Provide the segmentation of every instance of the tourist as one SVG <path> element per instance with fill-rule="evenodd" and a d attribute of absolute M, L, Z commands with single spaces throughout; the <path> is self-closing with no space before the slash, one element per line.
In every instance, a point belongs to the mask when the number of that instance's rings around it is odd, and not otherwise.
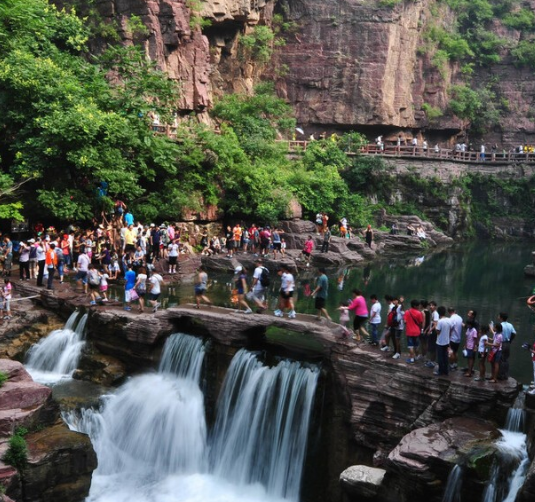
<path fill-rule="evenodd" d="M 241 225 L 238 223 L 236 223 L 232 230 L 233 248 L 233 254 L 237 254 L 240 249 L 242 236 L 243 233 Z"/>
<path fill-rule="evenodd" d="M 256 260 L 256 267 L 253 274 L 252 290 L 247 299 L 254 301 L 259 310 L 259 313 L 267 309 L 266 294 L 266 289 L 269 285 L 270 281 L 268 268 L 264 267 L 261 259 Z"/>
<path fill-rule="evenodd" d="M 388 305 L 387 310 L 387 316 L 384 328 L 379 342 L 380 346 L 380 350 L 387 353 L 390 349 L 389 344 L 390 340 L 391 322 L 391 315 L 392 310 L 395 305 L 394 302 L 394 298 L 390 295 L 385 295 L 384 298 Z"/>
<path fill-rule="evenodd" d="M 303 249 L 301 254 L 305 262 L 307 267 L 311 266 L 310 265 L 310 260 L 313 248 L 314 248 L 314 242 L 311 235 L 309 235 L 306 241 L 305 241 Z"/>
<path fill-rule="evenodd" d="M 103 270 L 99 272 L 100 280 L 99 288 L 99 292 L 101 299 L 102 302 L 108 302 L 107 292 L 108 288 L 108 281 L 110 277 L 106 270 Z"/>
<path fill-rule="evenodd" d="M 502 345 L 502 351 L 500 365 L 500 369 L 498 377 L 501 380 L 506 380 L 509 376 L 509 360 L 511 344 L 516 336 L 516 331 L 513 325 L 508 320 L 508 314 L 502 311 L 498 316 L 498 320 L 502 327 L 502 334 L 503 338 Z"/>
<path fill-rule="evenodd" d="M 378 345 L 378 329 L 381 322 L 381 305 L 378 299 L 377 295 L 373 294 L 370 296 L 371 304 L 369 320 L 371 331 L 371 343 L 374 347 Z"/>
<path fill-rule="evenodd" d="M 332 321 L 325 307 L 328 296 L 328 278 L 324 267 L 318 269 L 317 286 L 313 291 L 311 296 L 315 298 L 315 308 L 318 313 L 316 320 L 320 321 L 323 313 L 323 316 L 330 321 Z"/>
<path fill-rule="evenodd" d="M 456 370 L 458 366 L 458 351 L 460 346 L 461 340 L 463 323 L 462 318 L 458 315 L 453 307 L 449 307 L 448 310 L 451 328 L 450 333 L 450 347 L 451 351 L 449 361 L 450 359 L 450 370 Z"/>
<path fill-rule="evenodd" d="M 443 306 L 439 306 L 437 310 L 439 317 L 436 327 L 437 337 L 436 346 L 438 366 L 434 373 L 437 377 L 442 375 L 447 376 L 449 367 L 448 364 L 448 349 L 450 345 L 450 334 L 451 328 L 450 319 L 446 317 L 446 308 Z"/>
<path fill-rule="evenodd" d="M 283 265 L 279 270 L 279 274 L 281 278 L 281 287 L 279 293 L 279 308 L 273 314 L 278 317 L 283 317 L 285 309 L 289 309 L 288 318 L 292 319 L 296 317 L 293 300 L 293 295 L 295 287 L 295 282 L 294 277 L 287 265 Z"/>
<path fill-rule="evenodd" d="M 284 238 L 281 238 L 281 254 L 282 258 L 284 258 L 286 253 L 287 245 L 287 244 Z"/>
<path fill-rule="evenodd" d="M 426 356 L 428 351 L 429 333 L 430 328 L 431 324 L 431 312 L 429 309 L 429 305 L 427 300 L 423 299 L 420 302 L 420 308 L 424 319 L 423 328 L 420 337 L 420 349 L 419 354 L 416 358 L 417 361 L 422 359 Z"/>
<path fill-rule="evenodd" d="M 499 323 L 494 326 L 490 325 L 489 327 L 491 332 L 493 336 L 492 340 L 487 341 L 486 346 L 490 348 L 490 351 L 486 359 L 491 363 L 492 372 L 491 383 L 497 383 L 497 379 L 499 370 L 502 353 L 502 341 L 503 343 L 502 325 Z"/>
<path fill-rule="evenodd" d="M 479 376 L 475 378 L 475 381 L 484 381 L 485 378 L 488 349 L 487 344 L 489 338 L 488 335 L 490 331 L 489 327 L 486 324 L 485 326 L 481 326 L 480 331 L 481 332 L 478 344 L 479 370 Z"/>
<path fill-rule="evenodd" d="M 416 351 L 419 346 L 419 340 L 424 324 L 424 320 L 422 312 L 419 310 L 420 302 L 414 299 L 411 302 L 411 307 L 404 314 L 404 320 L 407 340 L 407 344 L 409 352 L 409 357 L 406 362 L 410 364 L 415 364 Z"/>
<path fill-rule="evenodd" d="M 535 387 L 535 340 L 530 350 L 532 360 L 533 370 L 533 380 L 532 385 L 534 385 Z M 535 389 L 533 389 L 529 392 L 532 394 L 534 394 L 535 393 Z"/>
<path fill-rule="evenodd" d="M 275 228 L 272 233 L 273 254 L 273 258 L 276 259 L 277 255 L 278 251 L 282 256 L 282 243 L 281 238 L 282 230 Z"/>
<path fill-rule="evenodd" d="M 153 272 L 149 278 L 149 292 L 148 303 L 153 307 L 152 312 L 156 313 L 161 304 L 158 302 L 161 292 L 161 285 L 164 281 L 162 276 L 160 274 Z"/>
<path fill-rule="evenodd" d="M 351 331 L 347 327 L 347 323 L 348 325 L 350 319 L 349 314 L 349 308 L 348 310 L 349 302 L 345 301 L 340 304 L 338 309 L 340 312 L 339 323 L 343 329 L 341 334 L 343 338 L 347 338 L 351 335 Z"/>
<path fill-rule="evenodd" d="M 466 356 L 468 363 L 468 368 L 464 376 L 469 377 L 473 376 L 473 370 L 475 358 L 475 349 L 478 335 L 474 325 L 473 321 L 469 319 L 466 322 L 465 345 Z"/>
<path fill-rule="evenodd" d="M 429 368 L 434 368 L 437 358 L 437 327 L 439 319 L 439 315 L 437 311 L 437 303 L 433 300 L 429 302 L 429 309 L 431 317 L 431 321 L 430 325 L 428 329 L 428 339 L 427 356 L 428 360 L 426 361 L 425 366 Z"/>
<path fill-rule="evenodd" d="M 90 262 L 88 257 L 82 249 L 78 257 L 77 264 L 77 272 L 75 277 L 75 281 L 79 284 L 83 284 L 83 289 L 85 294 L 87 294 L 87 275 Z"/>
<path fill-rule="evenodd" d="M 323 227 L 323 216 L 321 212 L 318 212 L 316 215 L 315 219 L 316 231 L 316 235 L 318 235 L 319 236 L 322 231 Z"/>
<path fill-rule="evenodd" d="M 327 213 L 323 212 L 322 215 L 322 227 L 321 232 L 323 235 L 328 228 L 329 215 L 328 217 Z"/>
<path fill-rule="evenodd" d="M 404 297 L 399 295 L 398 303 L 395 310 L 395 323 L 393 327 L 393 333 L 394 355 L 391 357 L 394 359 L 399 359 L 401 356 L 401 339 L 404 329 L 404 306 L 403 308 Z"/>
<path fill-rule="evenodd" d="M 3 316 L 3 320 L 7 320 L 11 319 L 11 310 L 10 308 L 12 296 L 12 286 L 11 282 L 9 278 L 4 278 L 4 285 L 2 289 L 2 294 L 3 300 L 2 304 Z"/>
<path fill-rule="evenodd" d="M 19 258 L 19 276 L 21 281 L 24 280 L 28 281 L 30 278 L 30 273 L 29 260 L 31 245 L 29 241 L 27 243 L 23 242 L 20 243 Z"/>
<path fill-rule="evenodd" d="M 199 309 L 201 300 L 210 306 L 212 306 L 212 302 L 210 300 L 206 295 L 207 286 L 208 282 L 208 276 L 203 266 L 200 266 L 198 269 L 196 279 L 194 284 L 194 288 L 196 303 L 195 308 Z"/>
<path fill-rule="evenodd" d="M 179 246 L 176 241 L 172 241 L 168 246 L 168 266 L 169 264 L 168 273 L 171 274 L 177 274 L 177 265 L 179 254 Z"/>
<path fill-rule="evenodd" d="M 38 246 L 34 238 L 28 240 L 28 245 L 30 246 L 29 261 L 30 278 L 32 279 L 37 278 L 38 274 L 37 257 L 37 248 Z"/>
<path fill-rule="evenodd" d="M 50 243 L 49 247 L 46 253 L 45 259 L 45 263 L 48 271 L 47 287 L 48 291 L 53 289 L 53 282 L 55 270 L 57 266 L 57 255 L 55 251 L 55 243 Z"/>
<path fill-rule="evenodd" d="M 145 267 L 141 266 L 138 270 L 138 275 L 134 287 L 134 289 L 138 297 L 139 303 L 138 311 L 141 313 L 144 311 L 145 303 L 145 297 L 147 290 L 147 275 Z"/>
<path fill-rule="evenodd" d="M 88 268 L 87 277 L 90 295 L 91 300 L 89 305 L 96 305 L 98 299 L 100 301 L 99 290 L 101 279 L 100 274 L 93 264 L 89 264 Z"/>
<path fill-rule="evenodd" d="M 366 229 L 365 232 L 365 241 L 369 248 L 371 249 L 373 240 L 373 231 L 371 225 L 368 224 Z"/>
<path fill-rule="evenodd" d="M 36 285 L 42 287 L 46 261 L 46 257 L 45 244 L 43 240 L 40 238 L 36 244 L 36 257 L 38 270 L 37 281 Z"/>
<path fill-rule="evenodd" d="M 353 339 L 358 342 L 361 342 L 364 335 L 366 338 L 370 337 L 364 326 L 365 322 L 368 320 L 369 315 L 366 301 L 362 294 L 362 290 L 356 289 L 352 290 L 353 298 L 348 308 L 355 315 L 353 323 L 354 335 Z"/>
<path fill-rule="evenodd" d="M 233 237 L 232 228 L 229 224 L 226 229 L 225 236 L 225 243 L 227 251 L 227 258 L 231 258 L 233 254 Z"/>
<path fill-rule="evenodd" d="M 267 226 L 261 230 L 259 234 L 260 240 L 260 245 L 261 255 L 265 256 L 269 253 L 269 249 L 271 242 L 272 237 L 271 230 L 269 226 Z"/>
<path fill-rule="evenodd" d="M 237 294 L 238 313 L 241 312 L 241 305 L 245 308 L 244 314 L 250 314 L 253 312 L 246 301 L 245 296 L 247 292 L 247 276 L 246 269 L 241 266 L 236 267 L 234 272 L 237 277 L 235 281 L 235 287 Z"/>
<path fill-rule="evenodd" d="M 129 311 L 131 310 L 131 301 L 137 299 L 137 294 L 135 294 L 134 287 L 136 283 L 136 275 L 132 267 L 132 263 L 127 264 L 126 272 L 124 276 L 125 282 L 125 301 L 124 310 Z"/>
<path fill-rule="evenodd" d="M 326 253 L 329 252 L 329 248 L 332 234 L 331 235 L 331 231 L 328 226 L 324 231 L 323 235 L 323 239 L 321 251 L 322 253 Z"/>
<path fill-rule="evenodd" d="M 485 146 L 483 143 L 480 147 L 480 159 L 481 161 L 485 161 Z"/>
<path fill-rule="evenodd" d="M 10 276 L 12 267 L 13 257 L 13 243 L 9 237 L 5 235 L 4 240 L 3 251 L 4 263 L 3 261 L 4 269 L 4 276 Z"/>

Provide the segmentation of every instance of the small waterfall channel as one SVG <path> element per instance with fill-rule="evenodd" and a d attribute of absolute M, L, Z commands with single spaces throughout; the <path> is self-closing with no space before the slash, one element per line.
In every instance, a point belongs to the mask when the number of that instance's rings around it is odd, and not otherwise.
<path fill-rule="evenodd" d="M 491 471 L 491 478 L 483 496 L 483 502 L 514 502 L 518 492 L 524 482 L 527 471 L 530 463 L 527 450 L 527 437 L 524 431 L 524 410 L 520 408 L 511 408 L 508 412 L 505 429 L 501 430 L 502 436 L 496 443 L 498 450 L 498 457 L 495 461 Z"/>
<path fill-rule="evenodd" d="M 453 468 L 449 474 L 444 495 L 442 501 L 443 502 L 461 502 L 463 471 L 461 466 L 457 464 Z"/>
<path fill-rule="evenodd" d="M 114 394 L 105 397 L 101 411 L 86 410 L 65 414 L 64 418 L 71 428 L 89 434 L 97 453 L 99 465 L 94 474 L 88 502 L 238 502 L 298 502 L 310 418 L 319 372 L 318 368 L 284 360 L 272 367 L 264 366 L 255 354 L 242 349 L 234 357 L 229 368 L 218 400 L 215 424 L 212 431 L 207 431 L 203 397 L 199 384 L 205 351 L 202 341 L 189 335 L 175 334 L 167 340 L 158 372 L 132 378 Z"/>
<path fill-rule="evenodd" d="M 62 329 L 52 331 L 47 337 L 41 339 L 38 343 L 31 347 L 26 356 L 25 367 L 35 381 L 45 384 L 53 384 L 65 378 L 69 378 L 77 367 L 85 342 L 84 337 L 84 332 L 88 314 L 80 315 L 80 311 L 75 311 L 71 315 Z"/>

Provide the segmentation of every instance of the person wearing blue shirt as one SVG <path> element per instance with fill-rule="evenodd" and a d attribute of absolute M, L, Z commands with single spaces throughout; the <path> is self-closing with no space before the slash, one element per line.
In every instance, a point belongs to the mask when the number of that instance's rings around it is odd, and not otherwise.
<path fill-rule="evenodd" d="M 134 289 L 136 281 L 136 273 L 132 269 L 132 264 L 128 264 L 128 269 L 125 275 L 125 304 L 124 309 L 128 311 L 131 310 L 130 304 L 132 300 L 131 297 L 131 293 Z"/>
<path fill-rule="evenodd" d="M 133 215 L 129 210 L 124 216 L 125 223 L 127 227 L 134 224 L 134 219 Z"/>

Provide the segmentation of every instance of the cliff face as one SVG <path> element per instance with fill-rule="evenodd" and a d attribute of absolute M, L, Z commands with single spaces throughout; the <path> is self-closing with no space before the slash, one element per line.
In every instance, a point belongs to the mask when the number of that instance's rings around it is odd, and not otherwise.
<path fill-rule="evenodd" d="M 425 135 L 433 141 L 453 140 L 468 124 L 455 117 L 448 108 L 450 86 L 467 82 L 457 63 L 447 62 L 440 66 L 432 58 L 437 45 L 425 39 L 431 25 L 449 29 L 455 22 L 455 16 L 445 5 L 434 0 L 402 1 L 391 7 L 380 7 L 379 2 L 363 0 L 220 0 L 100 0 L 96 5 L 105 22 L 117 22 L 123 42 L 131 43 L 127 20 L 132 15 L 139 16 L 150 33 L 141 40 L 148 55 L 183 86 L 177 105 L 182 112 L 196 111 L 203 118 L 214 97 L 228 92 L 249 91 L 261 75 L 276 82 L 278 92 L 295 107 L 298 122 L 307 132 L 357 130 L 373 135 L 382 134 L 393 139 L 401 132 L 407 136 Z M 476 66 L 472 81 L 480 88 L 491 86 L 499 103 L 504 103 L 500 125 L 488 131 L 484 140 L 508 147 L 535 140 L 535 127 L 530 110 L 535 94 L 535 82 L 532 71 L 515 67 L 507 49 L 501 49 L 501 63 L 485 67 Z M 285 45 L 277 48 L 271 61 L 265 65 L 239 54 L 239 35 L 250 33 L 257 24 L 271 25 L 274 12 L 282 15 L 284 20 L 294 24 L 294 29 L 278 34 L 285 39 Z M 490 30 L 508 46 L 514 46 L 522 37 L 520 32 L 506 28 L 496 20 Z M 430 118 L 421 107 L 431 107 L 443 113 L 440 117 Z"/>

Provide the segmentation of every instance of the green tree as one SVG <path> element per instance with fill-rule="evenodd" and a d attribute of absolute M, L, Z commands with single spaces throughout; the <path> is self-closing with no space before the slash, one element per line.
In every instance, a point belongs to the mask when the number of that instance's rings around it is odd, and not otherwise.
<path fill-rule="evenodd" d="M 165 118 L 170 116 L 177 90 L 172 82 L 147 61 L 141 49 L 134 47 L 111 47 L 90 64 L 88 54 L 84 54 L 88 33 L 80 19 L 72 12 L 61 11 L 44 0 L 6 0 L 0 7 L 0 146 L 3 171 L 18 180 L 30 180 L 26 187 L 35 189 L 36 195 L 27 206 L 47 217 L 84 220 L 111 206 L 114 196 L 134 201 L 145 194 L 147 185 L 161 175 L 176 174 L 176 145 L 166 138 L 156 136 L 151 132 L 148 112 L 152 110 Z M 107 186 L 99 195 L 98 186 Z"/>

